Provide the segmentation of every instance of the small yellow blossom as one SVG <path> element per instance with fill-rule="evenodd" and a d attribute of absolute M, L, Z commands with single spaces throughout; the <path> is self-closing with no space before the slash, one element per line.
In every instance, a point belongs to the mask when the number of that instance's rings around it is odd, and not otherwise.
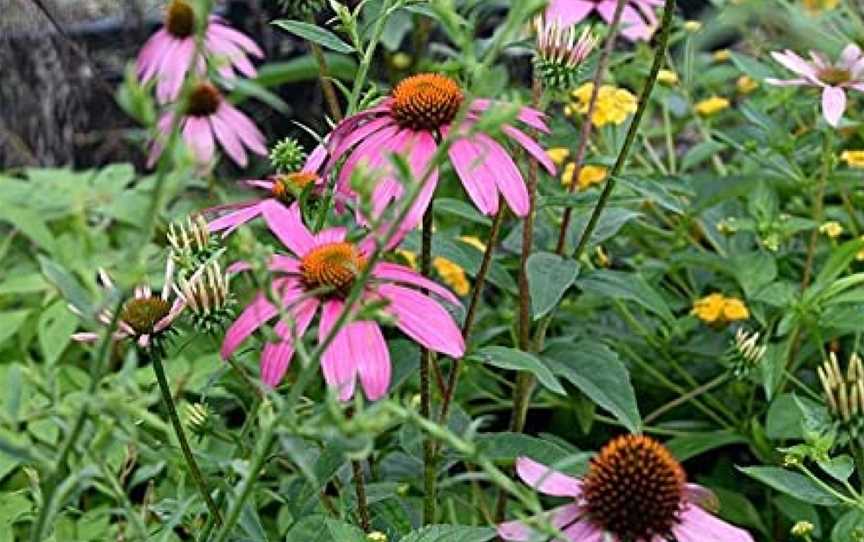
<path fill-rule="evenodd" d="M 470 290 L 470 284 L 465 273 L 464 269 L 455 263 L 445 258 L 439 256 L 432 259 L 432 264 L 438 274 L 447 285 L 458 295 L 463 296 L 468 294 Z"/>
<path fill-rule="evenodd" d="M 694 105 L 697 113 L 703 116 L 711 116 L 730 107 L 730 101 L 726 98 L 714 96 L 713 97 L 700 101 Z"/>
<path fill-rule="evenodd" d="M 671 70 L 661 69 L 658 73 L 657 77 L 657 81 L 663 84 L 671 86 L 677 84 L 679 80 L 677 73 Z"/>
<path fill-rule="evenodd" d="M 379 531 L 375 531 L 368 534 L 366 538 L 368 542 L 388 542 L 388 538 L 385 533 Z"/>
<path fill-rule="evenodd" d="M 595 107 L 591 121 L 597 128 L 612 123 L 618 125 L 622 124 L 630 114 L 636 113 L 637 108 L 637 101 L 635 96 L 627 90 L 609 85 L 602 85 L 599 90 Z M 594 84 L 589 82 L 582 85 L 570 94 L 575 101 L 571 105 L 570 112 L 571 116 L 574 111 L 583 114 L 587 113 Z M 565 107 L 565 114 L 569 111 Z"/>
<path fill-rule="evenodd" d="M 842 234 L 844 230 L 842 226 L 839 222 L 835 221 L 829 221 L 822 224 L 819 228 L 819 232 L 833 239 L 838 237 Z"/>
<path fill-rule="evenodd" d="M 791 530 L 791 535 L 798 537 L 808 537 L 814 532 L 815 526 L 811 522 L 807 521 L 799 521 L 794 524 Z"/>
<path fill-rule="evenodd" d="M 702 23 L 697 20 L 689 20 L 684 22 L 683 28 L 688 32 L 694 33 L 699 31 L 702 27 Z"/>
<path fill-rule="evenodd" d="M 841 153 L 841 160 L 845 161 L 849 167 L 856 168 L 864 168 L 864 150 L 846 150 Z"/>
<path fill-rule="evenodd" d="M 485 252 L 487 247 L 478 237 L 474 236 L 461 236 L 459 239 L 463 242 L 470 245 L 474 247 L 481 252 Z"/>
<path fill-rule="evenodd" d="M 607 168 L 602 166 L 586 165 L 581 168 L 577 184 L 578 190 L 582 191 L 588 189 L 593 185 L 602 183 L 605 179 L 607 175 Z M 561 181 L 563 185 L 568 187 L 572 184 L 575 171 L 575 163 L 570 162 L 566 165 L 561 177 Z"/>
<path fill-rule="evenodd" d="M 415 252 L 403 249 L 401 249 L 396 251 L 396 253 L 404 258 L 404 259 L 411 268 L 416 270 L 418 268 L 417 261 L 417 255 Z"/>
<path fill-rule="evenodd" d="M 839 4 L 841 0 L 803 0 L 804 7 L 811 15 L 817 15 L 827 10 L 834 10 Z"/>
<path fill-rule="evenodd" d="M 610 266 L 611 260 L 606 252 L 603 247 L 598 245 L 595 249 L 595 253 L 597 262 L 599 266 L 605 268 Z"/>
<path fill-rule="evenodd" d="M 758 88 L 759 84 L 757 82 L 747 75 L 742 75 L 737 79 L 736 83 L 736 87 L 739 93 L 744 94 L 749 94 Z"/>
<path fill-rule="evenodd" d="M 711 324 L 721 324 L 749 318 L 749 311 L 744 302 L 740 299 L 732 297 L 727 298 L 723 294 L 717 293 L 713 293 L 703 298 L 695 301 L 691 313 L 704 322 Z"/>
<path fill-rule="evenodd" d="M 712 56 L 715 62 L 725 62 L 731 59 L 731 52 L 727 49 L 720 49 L 713 52 Z"/>
<path fill-rule="evenodd" d="M 548 156 L 557 166 L 561 166 L 564 162 L 570 155 L 570 150 L 565 147 L 556 147 L 545 150 Z"/>

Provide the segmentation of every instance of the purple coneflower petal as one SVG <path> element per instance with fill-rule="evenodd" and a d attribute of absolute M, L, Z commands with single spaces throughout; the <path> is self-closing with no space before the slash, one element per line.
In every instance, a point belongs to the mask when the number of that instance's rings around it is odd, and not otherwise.
<path fill-rule="evenodd" d="M 334 227 L 332 228 L 328 228 L 321 231 L 314 236 L 316 246 L 332 243 L 338 243 L 344 241 L 347 235 L 347 228 L 343 227 Z"/>
<path fill-rule="evenodd" d="M 315 148 L 309 155 L 301 171 L 306 172 L 318 172 L 324 164 L 328 156 L 327 147 L 322 144 L 318 144 Z"/>
<path fill-rule="evenodd" d="M 282 243 L 298 256 L 301 257 L 317 246 L 314 237 L 302 222 L 299 206 L 295 203 L 288 210 L 276 200 L 270 199 L 261 202 L 260 206 L 265 220 L 269 227 Z"/>
<path fill-rule="evenodd" d="M 435 282 L 417 273 L 410 268 L 402 265 L 388 262 L 379 262 L 375 267 L 371 273 L 373 277 L 406 284 L 426 289 L 453 304 L 459 306 L 460 302 L 458 298 L 446 288 Z"/>
<path fill-rule="evenodd" d="M 217 114 L 210 117 L 210 121 L 215 135 L 226 152 L 233 161 L 241 167 L 245 167 L 248 162 L 247 154 L 239 138 L 230 125 L 226 123 L 225 119 L 221 116 Z"/>
<path fill-rule="evenodd" d="M 568 27 L 580 22 L 586 18 L 595 7 L 595 3 L 587 0 L 552 0 L 548 6 L 545 15 L 548 20 L 557 20 L 559 27 Z"/>
<path fill-rule="evenodd" d="M 544 133 L 549 133 L 549 126 L 544 122 L 545 115 L 539 111 L 528 107 L 522 107 L 517 114 L 517 119 L 522 122 Z M 483 112 L 493 106 L 498 107 L 509 107 L 512 105 L 506 103 L 488 99 L 474 99 L 470 106 L 471 111 L 476 113 Z"/>
<path fill-rule="evenodd" d="M 673 534 L 679 542 L 754 542 L 750 534 L 719 519 L 697 506 L 687 506 L 681 514 L 680 522 L 673 530 Z"/>
<path fill-rule="evenodd" d="M 259 58 L 264 58 L 264 53 L 258 45 L 250 38 L 244 34 L 224 24 L 218 19 L 211 18 L 207 33 L 215 37 L 234 43 L 248 53 Z"/>
<path fill-rule="evenodd" d="M 268 152 L 265 143 L 265 137 L 249 118 L 229 103 L 223 101 L 220 105 L 219 109 L 216 114 L 222 117 L 233 129 L 239 138 L 247 148 L 259 155 L 266 156 Z"/>
<path fill-rule="evenodd" d="M 191 117 L 186 120 L 183 130 L 183 141 L 190 147 L 198 161 L 204 163 L 208 163 L 212 160 L 215 148 L 212 130 L 208 122 L 205 118 Z"/>
<path fill-rule="evenodd" d="M 396 319 L 396 326 L 415 341 L 428 348 L 455 358 L 464 356 L 465 346 L 461 333 L 449 313 L 438 303 L 426 296 L 416 291 L 392 284 L 385 284 L 378 287 L 377 292 L 390 303 L 383 310 Z"/>
<path fill-rule="evenodd" d="M 208 228 L 210 232 L 216 232 L 223 231 L 223 238 L 242 225 L 258 216 L 262 211 L 261 206 L 261 202 L 256 202 L 246 207 L 224 215 L 208 223 Z"/>
<path fill-rule="evenodd" d="M 295 307 L 287 309 L 295 319 L 293 325 L 281 320 L 274 327 L 274 332 L 284 340 L 277 342 L 267 342 L 262 350 L 261 359 L 261 377 L 264 384 L 272 388 L 276 387 L 281 381 L 289 366 L 294 352 L 294 338 L 301 338 L 310 325 L 319 305 L 319 300 L 312 298 L 301 302 Z M 303 294 L 301 289 L 294 299 Z"/>
<path fill-rule="evenodd" d="M 791 71 L 803 76 L 809 80 L 817 80 L 816 72 L 812 65 L 792 51 L 788 49 L 782 52 L 772 52 L 771 55 L 776 61 Z"/>
<path fill-rule="evenodd" d="M 538 536 L 538 531 L 530 527 L 521 521 L 512 521 L 498 525 L 498 533 L 500 537 L 507 541 L 520 542 L 526 542 L 536 540 Z M 556 528 L 561 529 L 575 521 L 584 513 L 578 505 L 572 503 L 550 510 L 543 515 Z M 584 542 L 583 539 L 572 538 L 573 541 Z"/>
<path fill-rule="evenodd" d="M 349 334 L 354 323 L 350 323 L 341 328 L 322 356 L 321 365 L 325 380 L 330 387 L 337 391 L 340 400 L 345 401 L 353 396 L 356 376 L 358 359 L 352 349 Z M 342 311 L 345 303 L 340 300 L 332 299 L 324 302 L 319 327 L 319 343 L 325 340 Z"/>
<path fill-rule="evenodd" d="M 74 333 L 70 336 L 72 340 L 79 342 L 88 343 L 93 343 L 97 342 L 100 338 L 100 334 L 93 332 L 77 332 L 79 333 Z"/>
<path fill-rule="evenodd" d="M 346 328 L 346 336 L 351 350 L 356 358 L 357 371 L 362 387 L 367 398 L 373 401 L 379 399 L 387 393 L 391 378 L 391 365 L 389 352 L 380 327 L 378 323 L 373 321 L 359 321 L 349 324 Z"/>
<path fill-rule="evenodd" d="M 489 169 L 496 172 L 495 180 L 497 185 L 508 205 L 517 217 L 523 217 L 529 212 L 530 202 L 528 191 L 521 173 L 505 149 L 497 142 L 483 133 L 474 135 L 475 141 L 483 148 Z"/>
<path fill-rule="evenodd" d="M 577 479 L 554 470 L 523 455 L 517 459 L 516 468 L 519 477 L 528 485 L 543 493 L 554 496 L 569 497 L 579 497 L 582 493 L 582 483 Z"/>
<path fill-rule="evenodd" d="M 532 138 L 520 130 L 514 127 L 508 125 L 504 125 L 501 130 L 518 143 L 528 152 L 552 175 L 556 175 L 556 168 L 553 161 L 549 157 L 542 147 Z"/>
<path fill-rule="evenodd" d="M 453 167 L 460 179 L 469 197 L 475 205 L 483 214 L 490 215 L 497 213 L 499 199 L 495 181 L 495 174 L 487 166 L 484 158 L 469 139 L 458 139 L 452 145 L 448 153 Z"/>
<path fill-rule="evenodd" d="M 339 141 L 338 145 L 334 147 L 330 155 L 330 164 L 334 163 L 340 159 L 347 151 L 359 142 L 364 140 L 376 132 L 390 125 L 395 127 L 394 121 L 389 117 L 383 117 L 375 119 L 352 131 Z"/>
<path fill-rule="evenodd" d="M 825 120 L 833 127 L 837 127 L 846 107 L 846 97 L 845 92 L 842 88 L 830 86 L 826 86 L 823 90 L 822 97 L 822 109 Z"/>
<path fill-rule="evenodd" d="M 572 542 L 604 542 L 605 538 L 604 532 L 588 520 L 583 519 L 563 530 L 565 534 Z"/>
<path fill-rule="evenodd" d="M 300 261 L 293 257 L 279 254 L 276 254 L 271 257 L 269 264 L 269 269 L 272 271 L 276 271 L 291 274 L 300 274 Z"/>
<path fill-rule="evenodd" d="M 241 343 L 245 341 L 250 335 L 264 323 L 275 316 L 278 312 L 277 308 L 262 294 L 258 294 L 254 300 L 250 303 L 226 331 L 220 353 L 223 359 L 226 359 L 234 353 Z"/>

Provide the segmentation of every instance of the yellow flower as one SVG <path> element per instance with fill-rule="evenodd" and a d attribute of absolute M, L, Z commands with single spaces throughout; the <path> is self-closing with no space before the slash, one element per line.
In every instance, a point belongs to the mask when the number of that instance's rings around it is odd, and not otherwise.
<path fill-rule="evenodd" d="M 835 9 L 839 4 L 841 0 L 803 0 L 804 8 L 813 15 L 818 15 L 823 11 Z"/>
<path fill-rule="evenodd" d="M 607 168 L 602 166 L 586 165 L 581 168 L 577 184 L 577 188 L 581 191 L 589 188 L 593 185 L 602 183 L 605 179 L 607 175 Z M 561 181 L 563 185 L 568 187 L 572 184 L 575 171 L 575 163 L 570 162 L 566 165 L 561 177 Z"/>
<path fill-rule="evenodd" d="M 602 246 L 598 245 L 595 249 L 595 253 L 597 262 L 599 266 L 606 268 L 610 266 L 611 260 L 606 252 Z"/>
<path fill-rule="evenodd" d="M 725 62 L 731 59 L 731 52 L 727 49 L 720 49 L 713 52 L 712 56 L 715 62 Z"/>
<path fill-rule="evenodd" d="M 702 23 L 697 20 L 689 20 L 685 21 L 683 27 L 688 32 L 694 33 L 699 31 L 702 27 Z"/>
<path fill-rule="evenodd" d="M 570 150 L 565 147 L 556 147 L 545 150 L 550 159 L 558 166 L 562 165 L 567 158 L 568 158 L 570 154 Z"/>
<path fill-rule="evenodd" d="M 759 84 L 754 80 L 750 77 L 746 75 L 743 75 L 737 79 L 736 83 L 736 87 L 740 94 L 748 94 L 752 92 L 758 88 Z"/>
<path fill-rule="evenodd" d="M 715 96 L 713 97 L 703 100 L 695 104 L 695 109 L 697 113 L 703 116 L 711 116 L 730 107 L 730 101 L 726 98 Z"/>
<path fill-rule="evenodd" d="M 459 239 L 465 243 L 470 245 L 474 247 L 481 252 L 485 252 L 487 247 L 480 239 L 475 236 L 461 236 Z"/>
<path fill-rule="evenodd" d="M 749 311 L 744 302 L 740 299 L 732 297 L 728 298 L 719 293 L 713 293 L 695 302 L 691 313 L 704 322 L 711 324 L 720 324 L 749 318 Z"/>
<path fill-rule="evenodd" d="M 635 96 L 625 89 L 603 84 L 599 90 L 597 100 L 591 121 L 595 126 L 600 127 L 610 123 L 618 125 L 623 123 L 629 115 L 637 111 L 637 101 Z M 570 113 L 577 112 L 581 114 L 587 113 L 591 95 L 593 90 L 593 83 L 588 82 L 582 85 L 570 94 L 575 101 L 571 104 Z"/>
<path fill-rule="evenodd" d="M 676 72 L 666 69 L 662 69 L 658 72 L 657 81 L 666 85 L 674 85 L 679 82 L 679 78 Z"/>
<path fill-rule="evenodd" d="M 379 531 L 375 531 L 368 534 L 366 538 L 368 542 L 387 542 L 388 540 L 387 535 Z"/>
<path fill-rule="evenodd" d="M 433 259 L 432 264 L 436 271 L 441 277 L 444 282 L 458 295 L 463 296 L 468 294 L 470 290 L 470 284 L 465 273 L 464 269 L 455 263 L 445 258 L 439 256 Z"/>
<path fill-rule="evenodd" d="M 831 238 L 836 238 L 843 234 L 844 229 L 841 224 L 836 221 L 829 221 L 822 224 L 819 228 L 819 232 L 826 235 Z"/>
<path fill-rule="evenodd" d="M 864 168 L 864 150 L 846 150 L 841 153 L 841 159 L 847 163 L 849 167 L 856 168 Z"/>
<path fill-rule="evenodd" d="M 397 254 L 403 257 L 411 268 L 416 270 L 418 268 L 417 261 L 417 254 L 412 251 L 401 249 L 396 251 Z"/>

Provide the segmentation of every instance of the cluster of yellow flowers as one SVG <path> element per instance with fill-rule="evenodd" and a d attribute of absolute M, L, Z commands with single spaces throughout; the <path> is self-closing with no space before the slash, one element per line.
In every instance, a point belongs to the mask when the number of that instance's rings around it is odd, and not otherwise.
<path fill-rule="evenodd" d="M 561 177 L 562 185 L 568 187 L 573 183 L 576 166 L 574 162 L 569 162 L 564 165 L 570 155 L 569 149 L 561 147 L 547 149 L 547 153 L 551 160 L 559 167 L 565 165 Z M 577 181 L 577 188 L 581 191 L 585 190 L 596 184 L 600 184 L 606 179 L 608 172 L 607 168 L 603 166 L 593 165 L 584 165 L 580 170 Z"/>
<path fill-rule="evenodd" d="M 709 324 L 723 324 L 735 321 L 748 319 L 750 315 L 749 310 L 746 305 L 741 299 L 733 297 L 727 297 L 719 293 L 713 293 L 696 301 L 695 301 L 691 313 L 701 320 Z"/>
<path fill-rule="evenodd" d="M 637 99 L 632 93 L 625 89 L 609 85 L 601 85 L 598 94 L 591 120 L 594 126 L 601 127 L 607 124 L 621 125 L 629 116 L 637 111 Z M 582 115 L 587 114 L 594 85 L 590 82 L 582 85 L 570 93 L 573 101 L 567 104 L 564 109 L 565 116 L 571 117 L 577 113 Z"/>
<path fill-rule="evenodd" d="M 864 168 L 864 150 L 847 150 L 842 152 L 840 157 L 849 167 L 856 168 Z"/>
<path fill-rule="evenodd" d="M 707 99 L 700 101 L 695 104 L 695 109 L 698 114 L 706 117 L 714 115 L 730 107 L 730 101 L 726 98 L 714 96 Z"/>

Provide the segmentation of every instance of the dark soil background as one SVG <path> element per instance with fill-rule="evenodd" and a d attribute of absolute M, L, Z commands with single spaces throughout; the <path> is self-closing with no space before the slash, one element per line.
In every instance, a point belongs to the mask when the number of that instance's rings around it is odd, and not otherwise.
<path fill-rule="evenodd" d="M 148 37 L 161 24 L 163 0 L 0 0 L 0 170 L 20 167 L 57 166 L 91 167 L 117 161 L 131 161 L 139 165 L 143 163 L 141 139 L 145 136 L 116 104 L 113 93 L 122 80 L 125 67 Z M 220 13 L 236 27 L 251 35 L 265 50 L 269 62 L 289 59 L 306 53 L 304 44 L 270 27 L 268 21 L 280 15 L 277 0 L 229 0 L 217 3 Z M 307 83 L 285 85 L 277 90 L 280 97 L 293 108 L 292 119 L 322 130 L 323 109 L 321 95 L 314 80 Z M 243 106 L 253 114 L 271 140 L 296 130 L 282 115 L 263 105 L 251 101 Z M 708 0 L 678 0 L 679 8 L 690 18 L 696 18 Z"/>

